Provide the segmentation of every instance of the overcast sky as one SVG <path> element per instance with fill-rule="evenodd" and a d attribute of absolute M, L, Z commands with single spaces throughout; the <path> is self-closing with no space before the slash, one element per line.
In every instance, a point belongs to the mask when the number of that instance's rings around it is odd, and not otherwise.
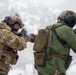
<path fill-rule="evenodd" d="M 18 13 L 21 17 L 28 31 L 32 32 L 34 32 L 32 33 L 37 32 L 37 28 L 47 26 L 45 25 L 50 25 L 52 23 L 56 22 L 57 17 L 60 12 L 64 10 L 72 10 L 76 12 L 76 0 L 0 0 L 0 20 L 4 19 L 4 17 L 11 14 Z M 30 63 L 34 63 L 33 56 L 33 45 L 29 43 L 26 45 L 28 45 L 26 49 L 23 51 L 22 51 L 19 53 L 20 57 L 19 61 L 17 65 L 18 66 L 22 67 L 25 65 L 23 64 Z M 76 69 L 76 67 L 72 66 L 71 67 L 73 68 L 70 68 L 70 72 L 71 70 L 72 72 L 72 73 L 69 72 L 69 71 L 67 72 L 71 74 L 68 74 L 69 75 L 73 75 L 72 74 L 73 72 L 75 74 L 73 74 L 74 75 L 76 75 L 76 73 L 75 73 L 74 72 L 75 72 L 74 69 Z M 76 59 L 76 54 L 72 53 L 74 60 L 76 60 L 75 57 Z M 74 61 L 75 62 L 76 64 L 76 61 Z M 26 60 L 23 60 L 24 59 Z"/>
<path fill-rule="evenodd" d="M 35 4 L 40 4 L 45 6 L 52 7 L 57 5 L 67 0 L 27 0 Z"/>

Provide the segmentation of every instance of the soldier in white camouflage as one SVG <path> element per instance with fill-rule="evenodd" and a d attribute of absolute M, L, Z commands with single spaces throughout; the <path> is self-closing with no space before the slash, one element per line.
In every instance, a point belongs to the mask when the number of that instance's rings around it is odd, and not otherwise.
<path fill-rule="evenodd" d="M 9 16 L 5 17 L 5 18 L 0 24 L 0 75 L 7 75 L 11 67 L 10 65 L 12 65 L 13 63 L 13 65 L 17 63 L 18 58 L 18 54 L 17 51 L 20 51 L 24 49 L 25 47 L 26 49 L 26 39 L 25 41 L 24 37 L 19 36 L 13 33 L 12 30 L 16 31 L 16 32 L 21 28 L 24 26 L 19 16 L 17 15 L 13 16 Z"/>

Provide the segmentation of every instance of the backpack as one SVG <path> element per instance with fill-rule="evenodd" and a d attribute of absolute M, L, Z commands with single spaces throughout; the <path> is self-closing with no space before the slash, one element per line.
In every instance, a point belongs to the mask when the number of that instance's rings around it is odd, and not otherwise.
<path fill-rule="evenodd" d="M 38 34 L 35 40 L 35 41 L 33 48 L 34 52 L 35 50 L 34 55 L 35 64 L 39 66 L 44 66 L 45 64 L 45 60 L 47 56 L 47 58 L 52 57 L 50 55 L 50 51 L 49 53 L 51 46 L 52 30 L 51 29 L 52 26 L 48 26 L 44 29 L 40 29 L 38 32 Z"/>
<path fill-rule="evenodd" d="M 37 52 L 44 52 L 47 48 L 47 50 L 51 48 L 51 44 L 52 38 L 53 27 L 56 28 L 60 26 L 62 26 L 61 22 L 60 24 L 54 25 L 56 24 L 48 26 L 44 29 L 39 29 L 38 34 L 36 38 L 34 43 L 33 50 Z"/>
<path fill-rule="evenodd" d="M 33 45 L 33 50 L 37 52 L 44 52 L 47 46 L 50 47 L 51 47 L 51 42 L 52 32 L 51 27 L 53 26 L 48 26 L 44 29 L 39 29 L 38 34 L 35 40 L 34 47 Z"/>

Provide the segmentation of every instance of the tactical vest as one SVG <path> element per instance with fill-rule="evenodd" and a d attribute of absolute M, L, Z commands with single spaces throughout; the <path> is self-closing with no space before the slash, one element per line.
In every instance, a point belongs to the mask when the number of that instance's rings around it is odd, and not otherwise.
<path fill-rule="evenodd" d="M 16 64 L 18 59 L 18 52 L 17 51 L 12 49 L 13 48 L 10 48 L 2 43 L 0 41 L 0 60 L 4 59 L 4 62 L 7 64 Z M 0 25 L 0 29 L 7 29 L 11 31 L 10 27 L 8 25 L 7 26 L 5 22 L 1 22 Z M 1 34 L 1 30 L 0 32 Z M 1 36 L 0 35 L 0 37 L 1 37 Z M 4 57 L 6 58 L 3 58 Z"/>

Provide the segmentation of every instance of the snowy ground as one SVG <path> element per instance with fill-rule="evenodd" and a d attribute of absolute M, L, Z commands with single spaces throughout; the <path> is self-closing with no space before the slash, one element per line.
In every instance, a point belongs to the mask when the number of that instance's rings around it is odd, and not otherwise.
<path fill-rule="evenodd" d="M 33 65 L 31 64 L 27 64 L 25 69 L 24 70 L 20 68 L 18 68 L 11 70 L 10 71 L 8 75 L 38 75 L 37 72 L 38 71 L 33 71 Z M 76 61 L 73 62 L 73 63 L 66 72 L 66 75 L 76 75 L 76 70 L 75 72 L 76 68 Z"/>
<path fill-rule="evenodd" d="M 33 64 L 28 64 L 24 67 L 26 68 L 24 69 L 19 68 L 11 69 L 8 75 L 38 75 L 36 70 L 34 70 Z M 75 72 L 76 68 L 76 60 L 74 60 L 67 71 L 66 70 L 66 75 L 76 75 L 76 70 Z"/>
<path fill-rule="evenodd" d="M 18 68 L 14 69 L 11 69 L 8 75 L 38 75 L 36 69 L 34 72 L 33 65 L 31 64 L 27 64 L 25 67 L 25 69 Z"/>
<path fill-rule="evenodd" d="M 0 21 L 4 19 L 4 17 L 12 14 L 18 13 L 21 17 L 23 21 L 24 25 L 25 23 L 25 28 L 27 29 L 28 33 L 37 33 L 37 32 L 39 28 L 43 28 L 56 22 L 58 16 L 61 11 L 70 9 L 74 11 L 76 11 L 75 6 L 76 8 L 76 0 L 0 0 Z M 16 65 L 14 67 L 13 65 L 8 75 L 37 75 L 37 72 L 34 67 L 34 63 L 33 48 L 33 44 L 29 43 L 27 43 L 27 47 L 24 51 L 20 51 L 19 54 L 19 59 Z M 76 53 L 75 55 L 72 51 L 71 53 L 73 57 L 73 61 L 69 68 L 66 72 L 67 72 L 67 75 L 76 75 Z"/>

